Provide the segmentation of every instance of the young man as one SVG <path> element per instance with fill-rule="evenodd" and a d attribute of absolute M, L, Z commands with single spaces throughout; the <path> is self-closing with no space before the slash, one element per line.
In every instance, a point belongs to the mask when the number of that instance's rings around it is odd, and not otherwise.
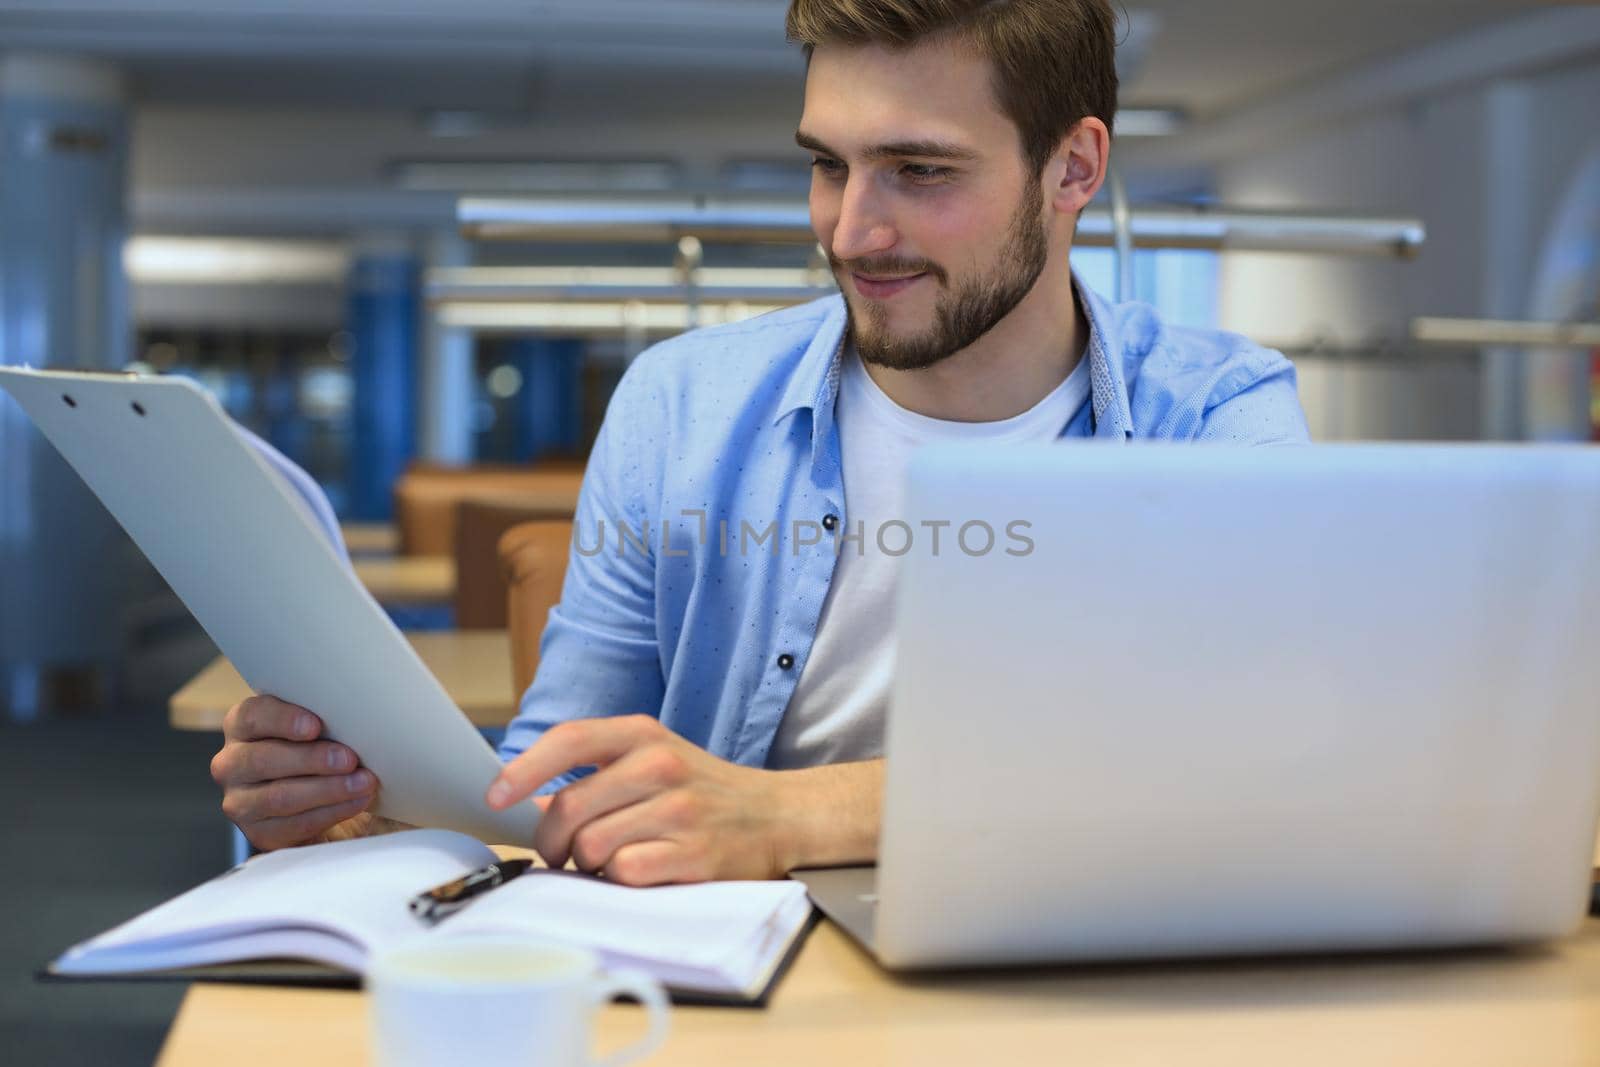
<path fill-rule="evenodd" d="M 544 634 L 540 672 L 501 748 L 507 766 L 487 797 L 498 808 L 542 792 L 546 812 L 533 843 L 545 857 L 633 884 L 780 876 L 791 868 L 872 860 L 876 854 L 882 772 L 882 726 L 892 672 L 892 591 L 905 536 L 897 527 L 901 478 L 911 452 L 928 443 L 1157 439 L 1273 443 L 1307 439 L 1290 364 L 1236 336 L 1168 328 L 1144 305 L 1111 306 L 1074 282 L 1068 260 L 1078 216 L 1105 181 L 1116 102 L 1114 17 L 1106 0 L 793 0 L 787 28 L 810 58 L 798 143 L 814 157 L 810 215 L 843 295 L 740 324 L 687 334 L 643 354 L 618 387 L 588 468 L 563 597 Z M 348 748 L 315 740 L 321 725 L 306 711 L 260 697 L 232 710 L 213 772 L 225 790 L 224 808 L 258 846 L 273 847 L 369 829 L 360 818 L 377 785 Z"/>

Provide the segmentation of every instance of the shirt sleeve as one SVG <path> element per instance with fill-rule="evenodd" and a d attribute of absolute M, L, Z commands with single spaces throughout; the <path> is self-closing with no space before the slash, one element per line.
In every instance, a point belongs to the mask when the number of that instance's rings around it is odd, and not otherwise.
<path fill-rule="evenodd" d="M 1296 372 L 1291 362 L 1274 352 L 1269 356 L 1260 372 L 1252 375 L 1244 386 L 1209 406 L 1205 413 L 1196 439 L 1200 441 L 1246 445 L 1303 444 L 1311 442 L 1303 410 L 1298 397 Z"/>
<path fill-rule="evenodd" d="M 498 750 L 503 761 L 517 757 L 554 724 L 581 718 L 644 713 L 659 717 L 666 690 L 658 639 L 655 564 L 649 531 L 653 528 L 645 466 L 649 451 L 636 443 L 641 420 L 654 417 L 653 405 L 642 395 L 638 375 L 628 375 L 618 387 L 589 460 L 575 516 L 574 534 L 560 602 L 550 613 L 541 640 L 538 672 Z M 579 776 L 570 773 L 545 785 L 539 792 L 551 792 Z M 625 526 L 634 536 L 621 536 Z"/>
<path fill-rule="evenodd" d="M 287 484 L 311 521 L 321 529 L 340 557 L 348 565 L 350 561 L 347 548 L 335 513 L 325 493 L 311 476 L 270 444 L 241 425 L 235 424 L 235 429 L 257 452 L 279 478 Z"/>

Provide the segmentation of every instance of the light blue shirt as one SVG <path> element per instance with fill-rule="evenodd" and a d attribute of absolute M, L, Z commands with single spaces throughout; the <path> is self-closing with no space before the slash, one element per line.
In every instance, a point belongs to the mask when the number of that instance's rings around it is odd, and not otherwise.
<path fill-rule="evenodd" d="M 542 639 L 539 671 L 499 749 L 502 760 L 517 756 L 555 723 L 583 717 L 646 713 L 717 756 L 745 765 L 762 767 L 809 656 L 836 561 L 835 537 L 849 532 L 835 412 L 846 314 L 843 298 L 835 296 L 745 322 L 691 332 L 641 354 L 616 389 L 586 472 L 561 602 L 551 613 Z M 1236 335 L 1168 326 L 1146 304 L 1111 305 L 1079 285 L 1091 332 L 1086 346 L 1091 396 L 1061 430 L 1061 439 L 1151 439 L 1270 444 L 1308 441 L 1293 368 L 1285 358 Z"/>
<path fill-rule="evenodd" d="M 685 334 L 643 353 L 618 385 L 589 463 L 575 518 L 575 536 L 561 601 L 551 613 L 541 643 L 540 669 L 499 749 L 503 760 L 517 756 L 554 723 L 582 717 L 647 713 L 718 757 L 762 767 L 807 661 L 837 558 L 836 538 L 849 535 L 835 410 L 846 321 L 843 298 L 836 296 L 749 321 Z M 1082 285 L 1078 287 L 1091 330 L 1086 349 L 1091 396 L 1061 430 L 1061 438 L 1123 442 L 1134 438 L 1251 444 L 1303 443 L 1309 440 L 1292 364 L 1238 335 L 1170 327 L 1143 304 L 1110 305 Z M 342 537 L 325 498 L 305 473 L 252 435 L 264 458 L 290 482 L 343 553 Z"/>

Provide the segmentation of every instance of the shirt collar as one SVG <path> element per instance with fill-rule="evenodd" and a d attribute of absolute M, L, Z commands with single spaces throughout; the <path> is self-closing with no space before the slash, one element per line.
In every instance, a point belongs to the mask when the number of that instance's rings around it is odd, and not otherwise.
<path fill-rule="evenodd" d="M 789 380 L 774 420 L 778 422 L 799 410 L 832 410 L 836 398 L 843 348 L 848 322 L 847 310 L 842 294 L 826 298 L 827 312 Z"/>
<path fill-rule="evenodd" d="M 813 471 L 827 453 L 823 446 L 832 435 L 848 317 L 843 295 L 836 295 L 826 299 L 828 311 L 790 378 L 780 402 L 774 423 L 780 422 L 798 410 L 811 411 L 811 455 Z"/>
<path fill-rule="evenodd" d="M 819 456 L 819 442 L 827 440 L 833 425 L 848 318 L 842 294 L 827 299 L 831 306 L 786 386 L 774 423 L 802 409 L 812 411 L 812 450 L 814 463 Z M 1087 344 L 1094 437 L 1124 441 L 1132 436 L 1132 419 L 1123 366 L 1121 342 L 1114 308 L 1073 274 L 1073 284 L 1090 327 Z"/>
<path fill-rule="evenodd" d="M 1089 336 L 1086 348 L 1091 384 L 1091 402 L 1095 437 L 1124 442 L 1133 436 L 1133 422 L 1124 369 L 1124 348 L 1115 309 L 1097 293 L 1082 282 L 1074 272 L 1073 283 L 1089 325 Z"/>

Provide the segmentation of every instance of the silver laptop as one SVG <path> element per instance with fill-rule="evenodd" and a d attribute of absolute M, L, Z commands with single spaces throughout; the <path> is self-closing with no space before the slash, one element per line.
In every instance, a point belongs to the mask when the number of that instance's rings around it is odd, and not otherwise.
<path fill-rule="evenodd" d="M 1344 446 L 1244 450 L 1218 446 L 1080 446 L 925 451 L 912 466 L 908 521 L 950 522 L 937 554 L 919 541 L 901 575 L 897 671 L 887 732 L 888 769 L 879 868 L 800 873 L 820 906 L 893 968 L 1457 945 L 1556 939 L 1577 927 L 1588 902 L 1600 796 L 1600 449 Z"/>

